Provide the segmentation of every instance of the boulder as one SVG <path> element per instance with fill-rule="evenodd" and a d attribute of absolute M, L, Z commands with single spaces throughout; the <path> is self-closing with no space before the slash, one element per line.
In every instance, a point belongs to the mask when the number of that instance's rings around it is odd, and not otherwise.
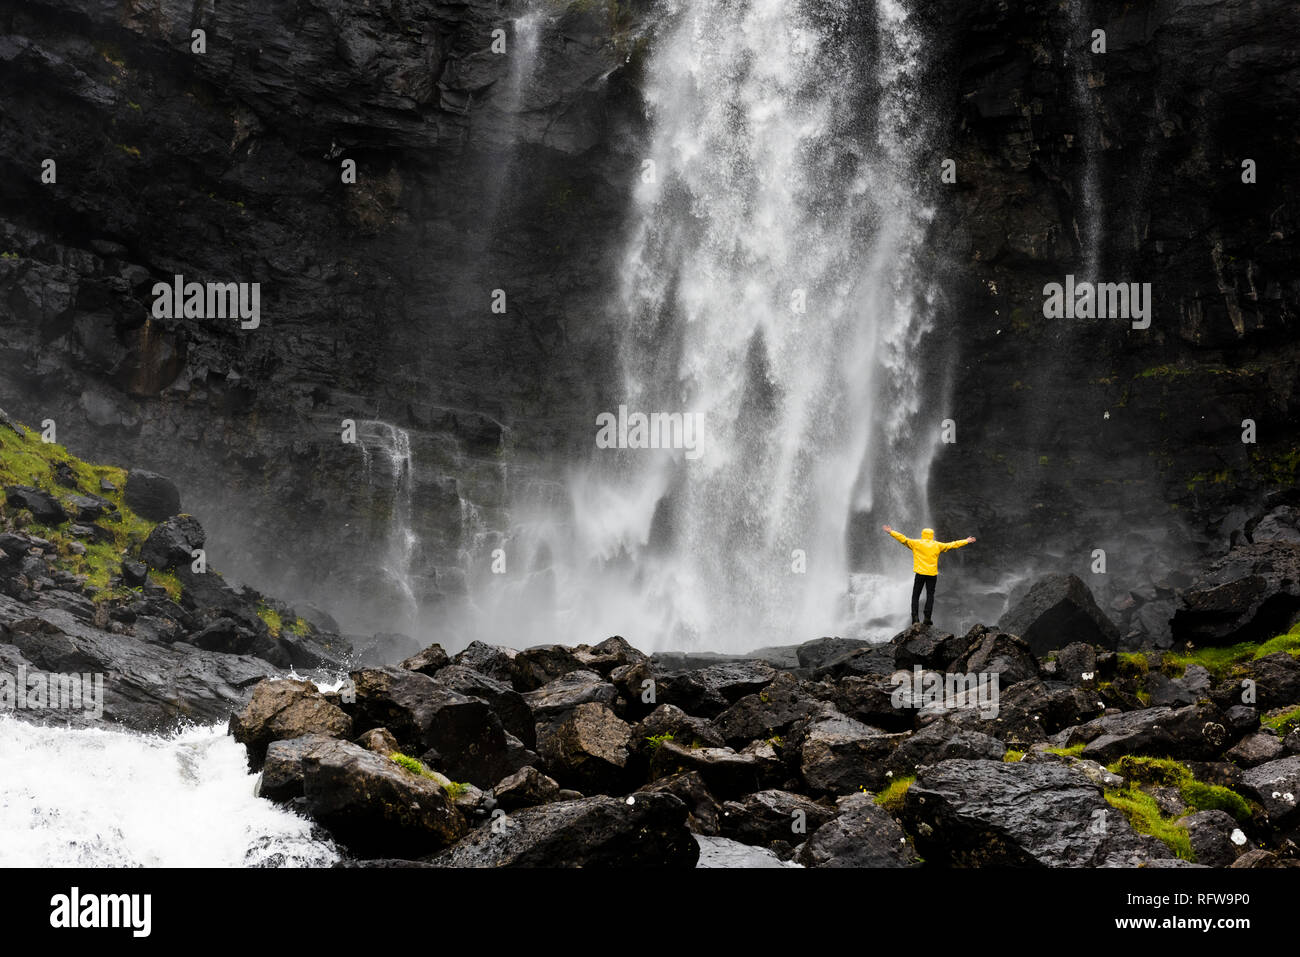
<path fill-rule="evenodd" d="M 829 657 L 812 671 L 812 677 L 816 680 L 827 678 L 838 680 L 850 677 L 888 676 L 897 670 L 895 660 L 896 646 L 891 643 L 866 645 L 843 653 L 837 656 Z"/>
<path fill-rule="evenodd" d="M 786 742 L 786 749 L 792 756 L 805 783 L 815 793 L 844 794 L 864 787 L 875 792 L 888 782 L 887 760 L 906 735 L 889 733 L 862 723 L 825 706 L 822 712 L 797 728 Z"/>
<path fill-rule="evenodd" d="M 1285 630 L 1300 610 L 1300 542 L 1276 540 L 1237 545 L 1210 565 L 1181 595 L 1171 624 L 1173 640 L 1177 643 L 1191 642 L 1197 645 L 1225 645 L 1248 641 L 1264 641 Z"/>
<path fill-rule="evenodd" d="M 652 660 L 646 659 L 615 667 L 609 674 L 609 680 L 615 687 L 626 703 L 627 716 L 632 720 L 646 716 L 658 706 L 658 691 L 667 673 Z"/>
<path fill-rule="evenodd" d="M 694 834 L 717 835 L 720 828 L 721 806 L 709 791 L 702 777 L 696 771 L 686 771 L 666 776 L 653 781 L 641 790 L 648 791 L 662 791 L 675 795 L 687 805 L 688 811 L 687 826 Z"/>
<path fill-rule="evenodd" d="M 328 829 L 334 838 L 356 855 L 364 857 L 418 857 L 438 851 L 459 840 L 468 828 L 465 818 L 436 780 L 407 770 L 390 759 L 345 741 L 335 741 L 307 749 L 301 757 L 304 805 L 311 817 Z"/>
<path fill-rule="evenodd" d="M 956 726 L 939 719 L 927 725 L 901 741 L 886 762 L 889 768 L 901 774 L 912 774 L 921 766 L 956 758 L 1002 760 L 1007 749 L 1003 742 L 989 734 Z"/>
<path fill-rule="evenodd" d="M 795 855 L 795 861 L 806 867 L 856 868 L 861 867 L 908 867 L 918 863 L 912 844 L 894 818 L 883 808 L 876 804 L 871 794 L 859 792 L 837 799 L 837 814 L 811 834 Z"/>
<path fill-rule="evenodd" d="M 1222 713 L 1213 705 L 1206 703 L 1177 708 L 1160 707 L 1104 715 L 1062 733 L 1066 747 L 1085 744 L 1082 756 L 1106 764 L 1126 754 L 1205 760 L 1213 759 L 1227 743 L 1227 732 Z"/>
<path fill-rule="evenodd" d="M 967 651 L 970 643 L 964 641 L 959 646 L 954 635 L 924 624 L 917 623 L 911 626 L 892 639 L 896 669 L 909 670 L 918 665 L 925 669 L 946 670 L 947 665 Z"/>
<path fill-rule="evenodd" d="M 652 780 L 692 771 L 698 774 L 712 794 L 725 798 L 736 797 L 756 791 L 761 787 L 759 759 L 754 755 L 738 753 L 729 748 L 688 747 L 673 741 L 664 741 L 655 749 L 651 758 L 650 771 Z"/>
<path fill-rule="evenodd" d="M 1037 657 L 1027 642 L 1012 633 L 977 625 L 965 636 L 968 641 L 968 650 L 951 662 L 946 670 L 950 672 L 983 675 L 997 674 L 999 678 L 999 687 L 1004 690 L 1021 681 L 1037 677 L 1039 672 Z"/>
<path fill-rule="evenodd" d="M 400 751 L 400 745 L 395 736 L 385 728 L 371 728 L 356 739 L 355 743 L 373 752 L 387 756 Z"/>
<path fill-rule="evenodd" d="M 650 738 L 663 739 L 668 736 L 679 744 L 690 746 L 697 744 L 712 747 L 724 747 L 727 743 L 714 725 L 705 719 L 691 716 L 675 706 L 665 704 L 658 707 L 650 714 L 634 725 L 632 729 L 632 746 L 637 749 L 651 746 Z"/>
<path fill-rule="evenodd" d="M 1181 818 L 1179 822 L 1187 832 L 1196 862 L 1212 867 L 1229 867 L 1247 849 L 1247 839 L 1232 816 L 1221 810 L 1215 809 L 1192 813 Z"/>
<path fill-rule="evenodd" d="M 736 747 L 756 739 L 784 735 L 796 723 L 809 717 L 819 709 L 821 703 L 813 697 L 803 682 L 789 673 L 781 672 L 762 691 L 742 697 L 714 719 L 712 725 L 721 742 Z"/>
<path fill-rule="evenodd" d="M 551 772 L 562 785 L 573 788 L 585 794 L 602 793 L 609 794 L 622 792 L 629 783 L 627 771 L 631 730 L 607 705 L 590 702 L 580 704 L 561 721 L 548 727 L 539 742 L 539 750 Z"/>
<path fill-rule="evenodd" d="M 748 869 L 794 867 L 799 865 L 784 862 L 775 852 L 766 848 L 749 845 L 728 838 L 694 833 L 694 837 L 699 847 L 699 858 L 696 866 L 701 869 Z"/>
<path fill-rule="evenodd" d="M 699 848 L 686 826 L 687 808 L 683 802 L 669 793 L 642 791 L 626 797 L 596 796 L 521 810 L 483 825 L 432 861 L 442 867 L 638 868 L 647 867 L 693 868 L 699 857 Z"/>
<path fill-rule="evenodd" d="M 253 655 L 285 669 L 292 667 L 289 655 L 272 636 L 263 629 L 256 631 L 228 617 L 222 617 L 213 621 L 188 638 L 189 643 L 206 650 L 232 654 L 242 654 Z"/>
<path fill-rule="evenodd" d="M 534 767 L 526 766 L 505 778 L 494 787 L 492 792 L 498 806 L 509 812 L 521 807 L 540 805 L 557 800 L 561 788 L 558 782 Z"/>
<path fill-rule="evenodd" d="M 261 768 L 268 747 L 273 741 L 299 738 L 312 733 L 341 739 L 352 735 L 352 721 L 339 707 L 333 704 L 309 681 L 273 679 L 260 682 L 255 688 L 247 704 L 229 718 L 229 733 L 247 748 L 250 769 L 255 771 Z"/>
<path fill-rule="evenodd" d="M 188 569 L 192 561 L 192 551 L 204 547 L 205 533 L 200 523 L 191 515 L 176 515 L 161 522 L 153 528 L 140 549 L 140 559 L 151 568 L 164 570 L 182 566 Z"/>
<path fill-rule="evenodd" d="M 873 675 L 845 677 L 829 688 L 827 692 L 817 692 L 818 697 L 829 701 L 841 712 L 863 723 L 889 731 L 903 731 L 912 729 L 917 713 L 915 709 L 899 707 L 895 702 L 895 691 L 900 685 L 891 677 Z"/>
<path fill-rule="evenodd" d="M 524 694 L 523 698 L 532 713 L 534 721 L 539 724 L 551 724 L 561 721 L 577 707 L 582 704 L 595 703 L 612 706 L 618 698 L 618 692 L 614 685 L 604 680 L 598 673 L 579 669 L 570 672 L 534 690 Z"/>
<path fill-rule="evenodd" d="M 1284 504 L 1275 507 L 1258 519 L 1248 522 L 1245 530 L 1250 542 L 1259 542 L 1280 541 L 1300 544 L 1300 508 Z"/>
<path fill-rule="evenodd" d="M 474 641 L 453 657 L 452 663 L 465 666 L 501 681 L 512 683 L 514 673 L 513 660 L 518 653 L 512 649 L 487 644 L 480 641 Z"/>
<path fill-rule="evenodd" d="M 527 748 L 536 747 L 536 736 L 534 715 L 527 702 L 510 684 L 461 665 L 447 664 L 435 670 L 434 677 L 437 684 L 467 696 L 480 698 L 487 702 L 499 719 L 505 730 L 519 738 Z M 421 668 L 409 669 L 424 674 L 429 673 Z M 419 657 L 427 655 L 433 649 L 426 649 Z M 407 661 L 401 667 L 407 667 Z"/>
<path fill-rule="evenodd" d="M 649 660 L 648 656 L 638 650 L 620 636 L 612 636 L 594 646 L 579 645 L 573 651 L 583 669 L 596 672 L 607 678 L 615 668 L 628 666 L 637 662 Z"/>
<path fill-rule="evenodd" d="M 1048 653 L 1076 642 L 1082 642 L 1113 651 L 1117 648 L 1119 637 L 1118 629 L 1099 608 L 1091 592 L 1081 579 L 1074 575 L 1049 575 L 1037 580 L 1027 593 L 998 623 L 998 629 L 1018 636 L 1024 640 L 1035 656 L 1046 657 Z"/>
<path fill-rule="evenodd" d="M 433 678 L 441 669 L 447 667 L 450 663 L 450 658 L 440 644 L 435 643 L 417 654 L 402 661 L 400 667 L 423 674 Z"/>
<path fill-rule="evenodd" d="M 179 492 L 175 484 L 165 477 L 156 473 L 141 469 L 134 469 L 128 472 L 124 495 L 125 504 L 138 515 L 151 521 L 160 522 L 180 513 L 181 501 Z"/>
<path fill-rule="evenodd" d="M 1068 684 L 1095 686 L 1097 681 L 1098 663 L 1097 649 L 1093 646 L 1082 642 L 1075 642 L 1059 650 L 1055 656 L 1056 669 L 1054 677 Z"/>
<path fill-rule="evenodd" d="M 769 847 L 779 844 L 791 849 L 804 841 L 804 835 L 811 833 L 835 817 L 834 810 L 805 796 L 778 789 L 770 789 L 749 794 L 738 800 L 725 802 L 722 806 L 721 832 L 723 836 L 748 844 Z"/>
<path fill-rule="evenodd" d="M 146 583 L 148 574 L 148 567 L 144 562 L 124 561 L 121 566 L 121 573 L 123 581 L 128 587 L 140 587 Z"/>
<path fill-rule="evenodd" d="M 917 849 L 929 863 L 951 866 L 1132 867 L 1174 857 L 1158 839 L 1136 835 L 1123 814 L 1106 803 L 1101 789 L 1078 771 L 1061 764 L 978 760 L 949 760 L 922 769 L 905 795 L 902 816 L 905 829 L 916 836 Z"/>
<path fill-rule="evenodd" d="M 73 494 L 66 497 L 67 505 L 73 509 L 75 518 L 78 522 L 93 523 L 116 510 L 116 506 L 110 501 L 98 496 L 77 494 Z"/>
<path fill-rule="evenodd" d="M 1292 706 L 1300 705 L 1300 661 L 1285 652 L 1277 652 L 1246 663 L 1239 678 L 1248 678 L 1255 684 L 1256 706 L 1265 711 Z M 1240 679 L 1237 684 L 1240 689 Z"/>
<path fill-rule="evenodd" d="M 531 647 L 518 652 L 513 659 L 513 684 L 517 691 L 524 692 L 533 691 L 571 672 L 585 670 L 583 663 L 572 649 L 562 645 L 555 644 Z"/>
<path fill-rule="evenodd" d="M 35 487 L 21 485 L 5 486 L 6 504 L 12 509 L 25 509 L 31 512 L 35 521 L 41 525 L 55 526 L 68 521 L 69 516 L 58 500 L 47 492 Z"/>
<path fill-rule="evenodd" d="M 692 715 L 714 718 L 736 701 L 749 694 L 758 693 L 775 679 L 777 672 L 765 662 L 752 660 L 716 664 L 690 671 L 679 671 L 671 674 L 662 680 L 657 697 L 658 702 L 674 704 Z"/>
<path fill-rule="evenodd" d="M 310 734 L 301 737 L 271 742 L 267 749 L 264 762 L 256 787 L 256 795 L 277 802 L 287 802 L 303 796 L 303 779 L 302 758 L 308 754 L 317 754 L 334 743 L 338 739 L 318 734 Z"/>
<path fill-rule="evenodd" d="M 1300 817 L 1297 813 L 1300 800 L 1300 755 L 1290 755 L 1259 765 L 1242 773 L 1241 788 L 1249 796 L 1255 798 L 1264 809 L 1273 825 L 1278 828 L 1287 827 L 1296 822 Z"/>
<path fill-rule="evenodd" d="M 519 768 L 509 756 L 505 730 L 487 702 L 446 688 L 425 675 L 391 666 L 380 669 L 369 669 L 352 673 L 354 701 L 346 706 L 359 729 L 385 727 L 398 739 L 406 753 L 425 755 L 429 750 L 435 753 L 426 762 L 458 781 L 466 781 L 485 789 Z"/>
<path fill-rule="evenodd" d="M 1240 767 L 1249 768 L 1274 760 L 1282 756 L 1284 752 L 1283 744 L 1276 735 L 1270 732 L 1257 732 L 1246 737 L 1224 752 L 1224 757 Z"/>
<path fill-rule="evenodd" d="M 871 646 L 870 642 L 860 639 L 845 639 L 837 636 L 814 639 L 799 645 L 796 650 L 797 661 L 800 667 L 812 672 L 857 650 Z"/>

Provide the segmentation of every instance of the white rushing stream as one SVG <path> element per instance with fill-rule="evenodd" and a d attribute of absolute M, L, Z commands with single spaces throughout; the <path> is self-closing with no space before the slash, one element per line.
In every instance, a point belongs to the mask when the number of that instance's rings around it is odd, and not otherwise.
<path fill-rule="evenodd" d="M 225 726 L 196 727 L 164 737 L 98 729 L 78 730 L 36 726 L 0 714 L 0 867 L 31 866 L 103 867 L 327 866 L 340 858 L 332 844 L 315 833 L 309 821 L 253 795 L 256 776 L 247 771 L 245 749 L 226 734 Z"/>

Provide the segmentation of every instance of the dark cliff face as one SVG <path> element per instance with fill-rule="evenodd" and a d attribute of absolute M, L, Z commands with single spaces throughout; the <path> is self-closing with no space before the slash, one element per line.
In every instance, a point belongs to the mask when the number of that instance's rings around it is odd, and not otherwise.
<path fill-rule="evenodd" d="M 178 478 L 227 567 L 295 594 L 320 598 L 356 581 L 349 566 L 381 540 L 391 502 L 362 479 L 361 452 L 339 442 L 343 418 L 384 420 L 409 429 L 420 472 L 412 500 L 425 528 L 430 592 L 455 593 L 464 499 L 492 525 L 504 501 L 507 460 L 524 479 L 535 450 L 562 450 L 612 359 L 604 300 L 632 161 L 617 150 L 641 112 L 625 81 L 636 65 L 627 15 L 600 3 L 558 6 L 529 63 L 508 4 L 222 4 L 211 14 L 168 2 L 126 13 L 119 3 L 0 4 L 0 75 L 7 92 L 0 114 L 5 197 L 0 217 L 3 402 L 28 421 L 56 420 L 61 440 L 80 452 L 158 468 Z M 244 332 L 232 320 L 151 320 L 152 284 L 177 274 L 189 280 L 261 282 L 261 326 Z M 39 182 L 45 157 L 57 161 L 57 183 Z M 194 28 L 206 30 L 207 53 L 190 52 Z M 356 185 L 341 183 L 344 160 L 356 161 Z M 498 28 L 513 56 L 489 52 Z M 506 291 L 506 313 L 490 309 L 496 288 Z"/>
<path fill-rule="evenodd" d="M 501 528 L 510 489 L 553 477 L 552 467 L 585 442 L 615 368 L 618 333 L 609 303 L 643 132 L 637 73 L 658 14 L 651 3 L 552 3 L 531 58 L 490 53 L 495 28 L 517 52 L 529 46 L 510 3 L 221 4 L 211 13 L 168 1 L 138 7 L 79 2 L 0 3 L 0 173 L 0 403 L 22 419 L 56 419 L 60 440 L 78 453 L 156 468 L 175 476 L 207 528 L 215 562 L 286 596 L 330 601 L 360 582 L 356 559 L 382 540 L 392 502 L 363 478 L 360 451 L 338 441 L 343 418 L 383 420 L 409 429 L 420 470 L 411 506 L 423 529 L 427 596 L 455 597 L 462 589 L 468 511 L 486 534 Z M 933 45 L 932 99 L 951 133 L 932 158 L 957 160 L 957 183 L 937 189 L 932 258 L 945 290 L 936 333 L 925 352 L 935 405 L 955 409 L 958 441 L 940 451 L 931 482 L 933 511 L 945 534 L 980 534 L 990 566 L 1013 567 L 1026 543 L 1047 562 L 1077 569 L 1100 546 L 1129 568 L 1231 531 L 1235 507 L 1296 476 L 1296 163 L 1299 24 L 1289 0 L 1091 4 L 1075 20 L 1057 3 L 948 1 L 923 11 Z M 1118 320 L 1044 320 L 1042 285 L 1093 270 L 1102 281 L 1153 283 L 1152 326 L 1141 332 Z M 178 274 L 189 280 L 262 283 L 261 327 L 243 332 L 233 320 L 150 320 L 153 283 Z M 1093 26 L 1107 30 L 1107 54 L 1084 52 Z M 1259 444 L 1241 444 L 1241 419 L 1256 420 Z M 1257 161 L 1259 183 L 1241 184 L 1243 158 Z M 57 183 L 39 181 L 44 158 L 57 160 Z M 207 53 L 190 52 L 194 28 L 206 30 Z M 357 184 L 341 183 L 341 163 L 356 160 Z M 507 291 L 506 314 L 491 312 L 494 289 Z"/>
<path fill-rule="evenodd" d="M 948 3 L 934 30 L 948 50 L 953 139 L 935 155 L 957 160 L 957 182 L 938 198 L 933 251 L 947 295 L 942 333 L 957 341 L 950 400 L 959 441 L 942 447 L 930 482 L 936 519 L 964 534 L 969 529 L 1009 556 L 1020 551 L 1033 568 L 1054 563 L 1080 573 L 1091 568 L 1093 548 L 1106 548 L 1111 579 L 1125 588 L 1202 547 L 1221 547 L 1268 489 L 1295 484 L 1300 455 L 1300 400 L 1296 387 L 1300 302 L 1296 144 L 1300 126 L 1300 17 L 1292 4 L 1277 2 L 1085 2 L 1073 20 L 1060 3 Z M 1152 316 L 1144 331 L 1120 319 L 1046 319 L 1043 286 L 1071 275 L 1105 283 L 1151 283 Z M 1096 28 L 1106 30 L 1106 53 L 1087 49 Z M 1257 163 L 1258 183 L 1242 183 L 1244 159 Z M 1244 418 L 1256 422 L 1257 444 L 1242 443 Z M 1083 576 L 1104 590 L 1108 578 Z"/>

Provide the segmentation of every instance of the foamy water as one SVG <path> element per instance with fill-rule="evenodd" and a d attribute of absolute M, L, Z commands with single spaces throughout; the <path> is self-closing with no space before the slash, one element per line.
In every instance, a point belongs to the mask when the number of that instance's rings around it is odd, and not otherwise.
<path fill-rule="evenodd" d="M 254 795 L 256 776 L 247 771 L 245 749 L 228 736 L 224 725 L 188 728 L 169 736 L 146 736 L 124 731 L 82 730 L 34 726 L 4 714 L 0 716 L 0 866 L 136 867 L 328 866 L 340 858 L 337 850 L 309 821 Z"/>

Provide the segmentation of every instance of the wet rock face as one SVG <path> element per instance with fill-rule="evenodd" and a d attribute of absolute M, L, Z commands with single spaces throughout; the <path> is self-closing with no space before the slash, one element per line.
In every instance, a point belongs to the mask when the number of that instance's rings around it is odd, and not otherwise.
<path fill-rule="evenodd" d="M 500 507 L 505 484 L 500 454 L 509 433 L 513 467 L 527 472 L 536 453 L 573 441 L 565 421 L 585 420 L 608 360 L 606 289 L 633 162 L 618 155 L 621 128 L 641 124 L 641 107 L 627 92 L 629 45 L 639 11 L 624 3 L 616 24 L 602 5 L 561 6 L 538 38 L 536 59 L 523 63 L 529 44 L 510 34 L 505 56 L 490 52 L 493 29 L 513 30 L 513 17 L 494 2 L 371 8 L 334 0 L 303 9 L 240 3 L 194 17 L 172 2 L 143 17 L 113 4 L 52 1 L 17 10 L 0 45 L 0 74 L 9 122 L 32 133 L 4 137 L 0 159 L 20 174 L 0 205 L 0 292 L 6 359 L 0 402 L 21 420 L 57 419 L 61 438 L 80 452 L 158 469 L 186 488 L 187 506 L 208 525 L 215 563 L 276 591 L 329 605 L 341 584 L 356 584 L 350 556 L 372 548 L 384 524 L 385 497 L 358 482 L 363 456 L 338 442 L 341 419 L 377 416 L 408 428 L 421 471 L 415 497 L 427 535 L 428 597 L 457 598 L 462 497 L 488 513 Z M 180 274 L 189 282 L 260 282 L 260 325 L 248 331 L 225 319 L 154 319 L 152 286 Z M 509 293 L 506 317 L 489 310 L 496 287 Z M 42 159 L 56 159 L 57 182 L 40 183 Z M 206 30 L 206 53 L 192 53 L 190 30 Z M 344 160 L 356 162 L 356 184 L 343 184 Z M 511 70 L 529 72 L 527 84 L 511 81 Z M 274 527 L 251 516 L 275 514 Z"/>
<path fill-rule="evenodd" d="M 346 737 L 352 734 L 352 721 L 339 707 L 326 699 L 310 681 L 284 680 L 270 680 L 259 683 L 254 689 L 249 701 L 242 710 L 230 717 L 229 730 L 234 739 L 247 747 L 251 769 L 258 770 L 262 765 L 269 745 L 274 741 L 299 738 L 308 735 L 322 735 L 330 737 Z"/>
<path fill-rule="evenodd" d="M 464 817 L 438 782 L 404 769 L 390 759 L 342 740 L 305 748 L 300 758 L 304 802 L 312 815 L 358 855 L 376 857 L 403 855 L 414 857 L 434 852 L 456 841 L 469 829 Z"/>
<path fill-rule="evenodd" d="M 953 759 L 922 770 L 906 795 L 903 816 L 909 832 L 917 834 L 917 848 L 928 861 L 939 860 L 958 866 L 1132 866 L 1173 856 L 1162 843 L 1136 835 L 1125 819 L 1105 802 L 1101 790 L 1080 773 L 1064 766 Z M 1105 828 L 1091 826 L 1099 813 L 1108 824 Z"/>
<path fill-rule="evenodd" d="M 686 826 L 687 806 L 672 794 L 640 791 L 626 798 L 592 797 L 517 811 L 497 826 L 485 824 L 432 861 L 435 865 L 453 867 L 694 867 L 699 857 L 699 848 Z"/>
<path fill-rule="evenodd" d="M 972 439 L 942 446 L 930 479 L 932 509 L 963 530 L 997 529 L 997 542 L 981 537 L 981 562 L 1030 563 L 1040 573 L 1057 549 L 1071 556 L 1069 570 L 1085 569 L 1093 548 L 1107 551 L 1107 575 L 1097 575 L 1103 607 L 1112 596 L 1108 587 L 1177 564 L 1171 555 L 1211 537 L 1225 545 L 1233 527 L 1232 505 L 1259 489 L 1295 483 L 1294 465 L 1285 465 L 1300 402 L 1294 376 L 1300 336 L 1286 318 L 1298 308 L 1295 183 L 1242 183 L 1242 160 L 1281 172 L 1300 123 L 1295 101 L 1297 28 L 1285 0 L 1260 2 L 1246 16 L 1234 2 L 1215 0 L 1190 8 L 1167 0 L 1139 5 L 1101 0 L 1083 6 L 1036 0 L 1013 4 L 977 0 L 939 3 L 926 17 L 947 50 L 954 117 L 943 155 L 955 159 L 957 181 L 937 193 L 933 254 L 945 291 L 945 345 L 926 358 L 938 364 L 953 356 L 959 424 Z M 1138 331 L 1122 320 L 1047 320 L 1043 314 L 1043 286 L 1094 269 L 1102 282 L 1152 282 L 1151 327 Z M 1241 442 L 1245 417 L 1272 433 L 1254 445 Z M 1106 30 L 1107 52 L 1091 53 L 1087 41 L 1095 28 Z"/>

